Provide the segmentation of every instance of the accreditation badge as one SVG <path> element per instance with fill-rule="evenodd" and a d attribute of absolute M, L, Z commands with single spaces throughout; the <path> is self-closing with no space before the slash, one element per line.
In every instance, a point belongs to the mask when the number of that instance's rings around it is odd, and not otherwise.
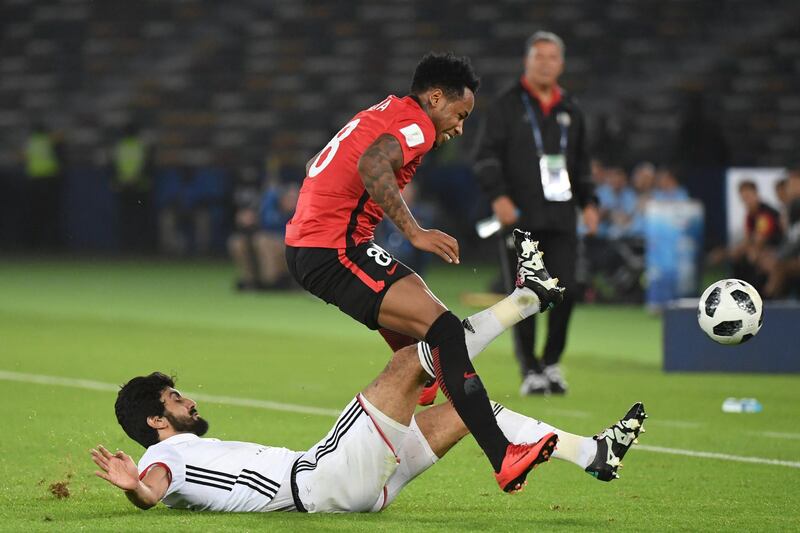
<path fill-rule="evenodd" d="M 545 199 L 549 201 L 561 202 L 572 200 L 572 194 L 571 185 L 566 165 L 566 159 L 563 154 L 541 155 L 539 161 L 541 180 Z"/>

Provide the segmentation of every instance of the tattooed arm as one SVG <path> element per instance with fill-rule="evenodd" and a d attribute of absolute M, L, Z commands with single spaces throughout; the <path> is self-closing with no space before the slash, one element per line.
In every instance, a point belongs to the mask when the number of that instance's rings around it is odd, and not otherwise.
<path fill-rule="evenodd" d="M 403 165 L 403 154 L 399 141 L 392 135 L 384 134 L 379 137 L 364 153 L 359 160 L 358 169 L 365 186 L 371 197 L 384 211 L 406 237 L 410 240 L 420 229 L 403 198 L 399 189 L 395 173 Z"/>
<path fill-rule="evenodd" d="M 448 262 L 458 263 L 458 242 L 448 235 L 437 230 L 428 230 L 421 228 L 411 213 L 400 192 L 395 174 L 403 165 L 403 154 L 399 141 L 392 135 L 385 134 L 378 137 L 367 149 L 358 161 L 358 170 L 366 189 L 372 198 L 383 210 L 412 244 L 419 249 L 435 253 Z"/>

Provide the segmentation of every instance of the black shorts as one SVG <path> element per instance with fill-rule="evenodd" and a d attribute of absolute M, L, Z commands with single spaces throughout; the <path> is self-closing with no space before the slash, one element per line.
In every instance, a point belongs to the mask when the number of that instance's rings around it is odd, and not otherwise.
<path fill-rule="evenodd" d="M 390 286 L 407 275 L 414 274 L 412 270 L 373 242 L 368 242 L 354 247 L 338 249 L 286 247 L 286 258 L 289 271 L 295 280 L 304 288 L 327 303 L 334 305 L 372 330 L 379 329 L 378 319 L 381 303 Z"/>

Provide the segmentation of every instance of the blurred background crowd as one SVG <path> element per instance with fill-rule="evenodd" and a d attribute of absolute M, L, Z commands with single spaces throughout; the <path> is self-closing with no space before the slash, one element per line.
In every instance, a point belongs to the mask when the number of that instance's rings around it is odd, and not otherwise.
<path fill-rule="evenodd" d="M 647 208 L 695 200 L 703 209 L 697 262 L 728 268 L 732 274 L 752 282 L 767 297 L 797 296 L 800 256 L 800 3 L 793 0 L 595 2 L 492 0 L 426 2 L 290 0 L 211 2 L 195 0 L 119 2 L 0 0 L 0 248 L 6 252 L 155 254 L 177 257 L 230 256 L 237 268 L 236 287 L 241 290 L 279 290 L 291 288 L 283 259 L 283 227 L 292 214 L 305 164 L 354 113 L 392 94 L 406 94 L 416 61 L 431 48 L 470 56 L 482 81 L 473 117 L 467 120 L 464 137 L 428 155 L 405 198 L 422 224 L 440 228 L 458 238 L 464 258 L 480 260 L 492 246 L 475 235 L 474 223 L 492 213 L 472 171 L 473 150 L 482 113 L 500 90 L 520 77 L 524 40 L 537 28 L 557 32 L 566 42 L 564 86 L 579 99 L 588 119 L 592 169 L 601 215 L 599 233 L 581 238 L 578 271 L 584 299 L 643 302 L 648 286 L 647 250 L 656 236 L 649 230 Z M 431 259 L 415 252 L 388 221 L 380 229 L 377 241 L 420 272 Z M 730 168 L 774 169 L 777 174 L 767 181 L 742 173 L 732 196 L 728 181 Z M 730 232 L 731 204 L 741 209 L 740 233 Z"/>

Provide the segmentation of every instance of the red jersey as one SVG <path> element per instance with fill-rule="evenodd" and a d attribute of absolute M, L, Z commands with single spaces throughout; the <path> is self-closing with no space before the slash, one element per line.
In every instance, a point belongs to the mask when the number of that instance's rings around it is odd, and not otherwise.
<path fill-rule="evenodd" d="M 355 246 L 373 239 L 375 226 L 383 219 L 383 211 L 369 196 L 357 168 L 360 157 L 379 136 L 386 134 L 394 136 L 402 147 L 403 165 L 395 174 L 400 191 L 410 182 L 424 155 L 432 148 L 435 138 L 435 128 L 430 118 L 411 96 L 401 98 L 391 95 L 381 102 L 355 115 L 323 149 L 310 167 L 301 189 L 294 216 L 287 224 L 285 241 L 287 245 L 298 247 L 342 248 Z"/>
<path fill-rule="evenodd" d="M 783 240 L 783 234 L 780 221 L 780 214 L 775 209 L 764 203 L 760 203 L 759 207 L 756 213 L 746 215 L 745 226 L 746 233 L 749 239 L 755 240 L 757 238 L 767 245 L 776 246 Z"/>

